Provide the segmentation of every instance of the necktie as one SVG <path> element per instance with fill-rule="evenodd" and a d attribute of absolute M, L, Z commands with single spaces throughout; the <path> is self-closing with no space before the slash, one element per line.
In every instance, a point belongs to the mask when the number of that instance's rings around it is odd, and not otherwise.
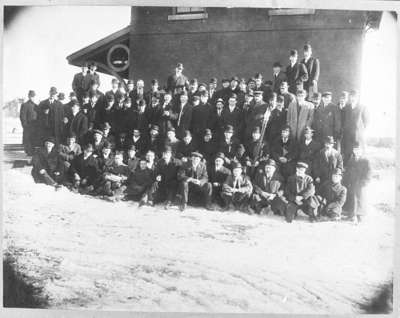
<path fill-rule="evenodd" d="M 180 126 L 180 122 L 182 114 L 183 109 L 183 105 L 182 104 L 178 119 L 177 126 L 179 127 Z"/>

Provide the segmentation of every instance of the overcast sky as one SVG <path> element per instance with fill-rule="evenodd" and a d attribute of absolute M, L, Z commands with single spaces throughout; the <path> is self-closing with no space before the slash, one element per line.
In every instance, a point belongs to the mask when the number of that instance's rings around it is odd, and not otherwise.
<path fill-rule="evenodd" d="M 130 7 L 124 6 L 94 6 L 90 7 L 86 6 L 62 7 L 48 6 L 50 7 L 28 7 L 16 16 L 4 33 L 4 101 L 19 97 L 26 96 L 29 89 L 34 89 L 40 99 L 45 98 L 51 86 L 56 86 L 58 90 L 67 94 L 72 90 L 71 86 L 72 78 L 80 69 L 67 63 L 66 57 L 72 53 L 104 37 L 129 25 L 130 21 Z M 102 83 L 107 83 L 110 76 L 100 75 Z"/>

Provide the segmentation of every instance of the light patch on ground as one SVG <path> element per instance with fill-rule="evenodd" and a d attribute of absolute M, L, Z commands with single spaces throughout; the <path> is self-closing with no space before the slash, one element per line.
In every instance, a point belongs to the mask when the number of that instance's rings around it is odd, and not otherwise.
<path fill-rule="evenodd" d="M 303 219 L 288 224 L 280 218 L 271 216 L 250 216 L 236 212 L 231 213 L 211 212 L 190 208 L 182 214 L 176 207 L 167 212 L 158 208 L 137 208 L 137 203 L 129 202 L 111 203 L 61 190 L 57 192 L 47 186 L 34 184 L 29 174 L 29 168 L 13 169 L 7 164 L 4 171 L 5 193 L 4 211 L 5 249 L 17 259 L 18 270 L 27 275 L 34 284 L 43 286 L 53 308 L 127 309 L 137 311 L 254 312 L 287 313 L 353 313 L 359 310 L 357 304 L 373 294 L 378 286 L 391 277 L 394 221 L 392 213 L 383 213 L 375 208 L 382 202 L 392 209 L 394 193 L 387 190 L 394 178 L 394 172 L 376 174 L 370 188 L 371 209 L 364 223 L 358 226 L 347 223 L 322 223 L 312 224 Z"/>

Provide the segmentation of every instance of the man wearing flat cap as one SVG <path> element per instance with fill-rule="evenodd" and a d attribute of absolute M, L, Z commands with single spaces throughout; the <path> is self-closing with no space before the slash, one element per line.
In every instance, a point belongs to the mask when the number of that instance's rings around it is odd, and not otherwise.
<path fill-rule="evenodd" d="M 273 91 L 278 94 L 280 93 L 280 86 L 282 82 L 287 81 L 287 78 L 285 72 L 282 71 L 282 66 L 280 62 L 276 62 L 273 64 L 273 68 L 272 81 L 273 82 L 272 87 Z"/>
<path fill-rule="evenodd" d="M 304 88 L 307 92 L 310 97 L 313 93 L 318 92 L 318 84 L 320 72 L 320 64 L 319 59 L 312 56 L 312 48 L 310 44 L 305 44 L 303 48 L 304 57 L 301 61 L 301 63 L 305 65 L 307 71 L 308 77 L 307 81 L 304 82 Z"/>
<path fill-rule="evenodd" d="M 35 98 L 36 94 L 32 89 L 28 93 L 28 100 L 21 105 L 20 112 L 20 119 L 23 130 L 23 144 L 25 153 L 29 156 L 33 155 L 34 148 L 39 145 L 38 139 L 37 122 L 37 105 L 35 102 Z"/>
<path fill-rule="evenodd" d="M 322 101 L 319 105 L 314 112 L 314 117 L 312 126 L 315 131 L 315 139 L 321 143 L 322 143 L 325 137 L 332 136 L 336 142 L 340 137 L 341 131 L 341 115 L 340 110 L 338 106 L 332 103 L 332 92 L 323 92 L 322 95 Z"/>
<path fill-rule="evenodd" d="M 324 140 L 324 147 L 318 152 L 313 161 L 312 174 L 313 177 L 317 186 L 317 190 L 319 190 L 319 186 L 327 180 L 331 180 L 331 176 L 333 172 L 336 168 L 343 169 L 343 160 L 341 155 L 334 147 L 334 140 L 332 136 L 327 136 Z"/>
<path fill-rule="evenodd" d="M 56 187 L 63 182 L 63 176 L 64 166 L 60 156 L 55 146 L 55 137 L 47 137 L 44 142 L 44 146 L 35 153 L 32 158 L 32 165 L 33 167 L 31 173 L 33 178 L 36 183 L 44 183 Z"/>
<path fill-rule="evenodd" d="M 208 171 L 209 181 L 212 187 L 212 201 L 221 206 L 225 205 L 222 199 L 221 195 L 222 187 L 226 180 L 229 175 L 231 175 L 231 171 L 224 166 L 225 160 L 225 156 L 222 152 L 218 152 L 215 156 L 212 163 L 208 167 Z"/>
<path fill-rule="evenodd" d="M 224 209 L 225 211 L 238 209 L 242 212 L 249 213 L 249 202 L 253 189 L 252 183 L 248 177 L 243 173 L 243 169 L 242 165 L 238 162 L 234 162 L 232 166 L 232 174 L 228 176 L 222 187 L 222 191 L 221 196 L 224 201 L 225 205 Z"/>
<path fill-rule="evenodd" d="M 184 75 L 183 74 L 183 70 L 184 68 L 182 63 L 177 63 L 174 74 L 170 75 L 167 80 L 167 91 L 170 91 L 175 92 L 175 90 L 177 86 L 182 86 L 186 87 L 187 90 L 189 86 L 189 83 L 188 78 Z"/>
<path fill-rule="evenodd" d="M 296 93 L 298 83 L 300 82 L 304 89 L 304 83 L 308 81 L 308 75 L 306 67 L 304 64 L 298 62 L 298 54 L 297 50 L 292 49 L 290 52 L 289 58 L 290 62 L 286 69 L 286 74 L 288 82 L 289 87 L 289 91 L 294 94 Z"/>
<path fill-rule="evenodd" d="M 192 152 L 190 160 L 182 164 L 178 172 L 177 176 L 179 184 L 179 193 L 181 197 L 181 203 L 180 210 L 183 212 L 186 208 L 190 196 L 194 199 L 201 202 L 205 202 L 205 206 L 207 210 L 212 210 L 211 201 L 212 189 L 211 185 L 208 181 L 208 175 L 206 166 L 204 162 L 202 162 L 203 156 L 198 152 Z"/>
<path fill-rule="evenodd" d="M 296 165 L 296 173 L 288 178 L 285 189 L 285 197 L 289 202 L 286 208 L 285 213 L 285 217 L 286 221 L 290 223 L 297 215 L 299 209 L 308 216 L 311 222 L 316 222 L 319 203 L 317 198 L 315 195 L 315 188 L 312 177 L 306 174 L 306 170 L 308 169 L 308 164 L 299 161 Z"/>
<path fill-rule="evenodd" d="M 339 221 L 341 219 L 342 209 L 346 201 L 347 195 L 347 189 L 341 184 L 342 178 L 342 171 L 340 168 L 336 168 L 332 173 L 331 179 L 326 181 L 322 184 L 318 198 L 319 198 L 320 204 L 319 210 L 322 218 L 326 218 L 329 220 Z"/>
<path fill-rule="evenodd" d="M 220 142 L 219 141 L 218 151 L 224 153 L 225 157 L 225 162 L 227 166 L 230 166 L 233 162 L 233 158 L 234 160 L 239 144 L 239 140 L 235 137 L 234 136 L 234 129 L 231 125 L 227 125 L 224 130 L 224 133 L 222 138 Z"/>
<path fill-rule="evenodd" d="M 253 184 L 254 191 L 251 202 L 251 206 L 257 214 L 260 214 L 261 210 L 268 207 L 276 214 L 284 216 L 285 208 L 287 202 L 283 195 L 283 179 L 277 170 L 277 166 L 276 162 L 272 159 L 268 159 L 266 162 L 264 167 L 259 167 L 256 172 Z"/>

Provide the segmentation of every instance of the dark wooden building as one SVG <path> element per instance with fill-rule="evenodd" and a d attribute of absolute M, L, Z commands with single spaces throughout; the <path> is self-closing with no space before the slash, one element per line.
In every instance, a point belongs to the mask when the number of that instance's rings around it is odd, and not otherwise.
<path fill-rule="evenodd" d="M 359 88 L 360 80 L 363 38 L 367 28 L 379 26 L 381 14 L 376 12 L 301 9 L 243 8 L 163 7 L 131 7 L 131 22 L 129 26 L 68 56 L 67 60 L 71 65 L 80 66 L 85 61 L 96 61 L 99 66 L 99 71 L 126 79 L 144 79 L 146 83 L 156 77 L 163 86 L 177 62 L 182 62 L 185 67 L 184 73 L 190 78 L 196 77 L 200 81 L 206 82 L 212 77 L 223 78 L 235 75 L 246 78 L 253 76 L 256 72 L 261 72 L 267 80 L 272 76 L 272 65 L 276 60 L 287 66 L 290 49 L 298 49 L 301 58 L 303 44 L 308 43 L 312 45 L 314 54 L 321 62 L 320 90 L 332 90 L 335 94 L 344 89 Z"/>

